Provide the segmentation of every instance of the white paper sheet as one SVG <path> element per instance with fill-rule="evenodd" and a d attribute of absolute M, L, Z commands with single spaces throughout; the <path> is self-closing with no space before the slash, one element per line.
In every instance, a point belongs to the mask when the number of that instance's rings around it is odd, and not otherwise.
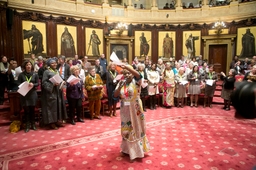
<path fill-rule="evenodd" d="M 76 84 L 81 81 L 80 80 L 79 78 L 78 78 L 73 75 L 72 75 L 68 78 L 67 82 L 71 84 L 71 83 L 75 85 Z"/>
<path fill-rule="evenodd" d="M 142 83 L 141 82 L 141 87 L 144 88 L 148 86 L 148 83 L 144 81 L 144 77 L 141 81 Z"/>
<path fill-rule="evenodd" d="M 110 59 L 114 64 L 118 65 L 122 65 L 123 64 L 119 59 L 115 53 L 116 52 L 112 52 L 111 57 L 110 55 Z"/>
<path fill-rule="evenodd" d="M 54 84 L 58 83 L 59 84 L 64 80 L 58 75 L 60 74 L 57 74 L 55 75 L 51 78 L 49 80 Z"/>
<path fill-rule="evenodd" d="M 120 74 L 116 76 L 114 80 L 116 81 L 120 80 L 123 76 L 124 75 Z"/>
<path fill-rule="evenodd" d="M 18 76 L 22 71 L 21 67 L 20 66 L 16 68 L 15 69 L 15 75 Z"/>
<path fill-rule="evenodd" d="M 206 80 L 206 84 L 210 86 L 214 85 L 213 84 L 213 81 L 215 80 Z"/>
<path fill-rule="evenodd" d="M 182 83 L 180 84 L 184 85 L 188 84 L 188 81 L 185 80 L 180 82 Z"/>
<path fill-rule="evenodd" d="M 28 82 L 26 81 L 24 82 L 18 86 L 19 88 L 17 92 L 21 94 L 23 96 L 24 96 L 34 87 L 32 86 L 30 87 Z"/>
<path fill-rule="evenodd" d="M 148 92 L 151 93 L 156 93 L 156 87 L 152 86 L 149 86 L 148 88 Z"/>

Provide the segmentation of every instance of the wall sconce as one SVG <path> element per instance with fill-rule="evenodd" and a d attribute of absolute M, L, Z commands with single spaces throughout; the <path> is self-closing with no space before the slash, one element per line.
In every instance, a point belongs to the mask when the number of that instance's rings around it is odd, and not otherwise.
<path fill-rule="evenodd" d="M 222 29 L 226 27 L 225 23 L 222 21 L 219 21 L 215 22 L 212 28 L 217 30 L 214 32 L 218 35 L 220 35 L 222 33 Z"/>
<path fill-rule="evenodd" d="M 118 29 L 118 31 L 116 31 L 117 35 L 121 36 L 125 29 L 126 31 L 128 28 L 127 24 L 121 22 L 117 24 L 116 29 Z"/>

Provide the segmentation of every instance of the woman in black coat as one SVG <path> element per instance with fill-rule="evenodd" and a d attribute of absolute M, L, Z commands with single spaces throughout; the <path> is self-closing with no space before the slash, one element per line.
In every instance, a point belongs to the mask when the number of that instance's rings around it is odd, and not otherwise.
<path fill-rule="evenodd" d="M 24 130 L 27 133 L 30 129 L 31 128 L 34 130 L 36 130 L 35 121 L 35 108 L 37 101 L 38 98 L 36 89 L 38 85 L 38 81 L 39 79 L 37 74 L 33 72 L 33 68 L 32 63 L 28 60 L 23 63 L 22 68 L 25 70 L 19 75 L 18 79 L 18 83 L 19 85 L 27 81 L 29 86 L 33 88 L 24 96 L 20 95 L 20 100 L 22 108 L 23 106 L 24 111 L 26 126 Z"/>
<path fill-rule="evenodd" d="M 113 94 L 116 88 L 116 86 L 118 82 L 119 81 L 114 80 L 118 74 L 116 70 L 116 65 L 114 63 L 110 63 L 108 67 L 108 70 L 106 74 L 106 85 L 108 96 L 108 105 L 110 117 L 115 116 L 116 116 L 116 107 L 118 100 L 114 100 L 113 98 Z"/>
<path fill-rule="evenodd" d="M 224 105 L 223 109 L 228 111 L 229 109 L 230 111 L 231 95 L 233 93 L 235 81 L 236 81 L 235 77 L 236 71 L 234 69 L 230 69 L 230 70 L 227 76 L 222 72 L 221 73 L 221 78 L 223 81 L 223 86 L 221 94 L 221 98 L 225 99 L 224 100 Z"/>
<path fill-rule="evenodd" d="M 58 127 L 63 127 L 62 122 L 63 120 L 67 119 L 66 105 L 65 104 L 63 93 L 62 89 L 60 89 L 60 84 L 58 83 L 52 83 L 49 79 L 59 73 L 57 69 L 57 63 L 55 59 L 51 58 L 47 60 L 47 64 L 49 67 L 49 69 L 45 70 L 43 75 L 42 82 L 42 94 L 41 98 L 42 104 L 42 112 L 43 124 L 46 125 L 50 125 L 48 126 L 52 129 L 58 130 Z"/>

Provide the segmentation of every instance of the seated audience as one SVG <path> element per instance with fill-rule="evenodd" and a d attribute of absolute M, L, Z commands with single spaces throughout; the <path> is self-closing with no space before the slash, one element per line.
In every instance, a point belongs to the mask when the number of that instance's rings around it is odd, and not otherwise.
<path fill-rule="evenodd" d="M 164 9 L 169 9 L 169 4 L 167 2 L 163 8 Z"/>

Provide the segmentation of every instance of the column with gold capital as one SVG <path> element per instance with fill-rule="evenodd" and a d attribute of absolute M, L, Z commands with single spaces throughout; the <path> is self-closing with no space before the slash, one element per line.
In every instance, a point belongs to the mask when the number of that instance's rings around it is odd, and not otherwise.
<path fill-rule="evenodd" d="M 157 5 L 157 4 L 156 0 L 151 0 L 152 7 L 150 8 L 153 10 L 158 10 Z"/>
<path fill-rule="evenodd" d="M 181 0 L 176 0 L 176 10 L 182 10 L 183 9 L 181 5 L 182 1 L 181 3 Z"/>
<path fill-rule="evenodd" d="M 209 9 L 208 0 L 203 0 L 203 4 L 202 9 L 208 10 Z"/>
<path fill-rule="evenodd" d="M 128 2 L 128 6 L 132 6 L 132 0 L 129 0 Z"/>
<path fill-rule="evenodd" d="M 109 6 L 109 4 L 108 0 L 103 0 L 103 2 L 102 6 L 105 7 Z"/>

